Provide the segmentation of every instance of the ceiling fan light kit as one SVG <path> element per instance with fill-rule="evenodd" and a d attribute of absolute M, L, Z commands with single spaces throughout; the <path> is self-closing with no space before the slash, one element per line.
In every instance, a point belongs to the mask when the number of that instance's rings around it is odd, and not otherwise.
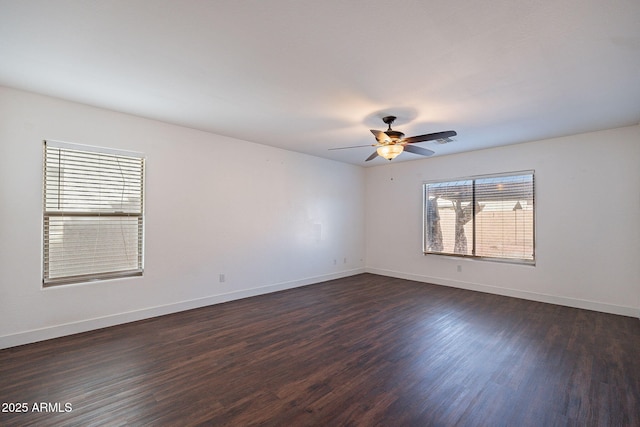
<path fill-rule="evenodd" d="M 392 160 L 404 151 L 404 146 L 397 144 L 393 145 L 385 145 L 377 148 L 376 152 L 380 156 L 388 160 Z"/>
<path fill-rule="evenodd" d="M 384 123 L 388 125 L 387 131 L 370 130 L 376 139 L 377 143 L 370 146 L 377 147 L 376 151 L 369 156 L 365 161 L 369 161 L 379 156 L 389 160 L 393 159 L 405 151 L 424 156 L 430 156 L 436 153 L 434 151 L 409 144 L 413 144 L 428 141 L 435 141 L 441 143 L 451 142 L 450 138 L 458 134 L 453 130 L 434 133 L 405 138 L 403 133 L 392 129 L 391 125 L 395 120 L 396 116 L 386 116 L 382 118 Z M 365 146 L 354 146 L 352 147 L 342 147 L 345 148 L 356 148 Z"/>

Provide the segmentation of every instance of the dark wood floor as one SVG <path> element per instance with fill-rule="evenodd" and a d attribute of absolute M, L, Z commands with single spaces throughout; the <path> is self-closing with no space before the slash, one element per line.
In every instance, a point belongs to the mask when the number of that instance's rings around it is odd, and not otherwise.
<path fill-rule="evenodd" d="M 357 276 L 0 351 L 0 401 L 6 411 L 11 403 L 28 403 L 28 413 L 0 413 L 0 426 L 92 425 L 233 425 L 302 426 L 306 425 L 461 426 L 640 426 L 640 320 L 612 315 L 372 275 L 364 274 Z M 47 412 L 33 412 L 33 404 L 48 403 Z"/>

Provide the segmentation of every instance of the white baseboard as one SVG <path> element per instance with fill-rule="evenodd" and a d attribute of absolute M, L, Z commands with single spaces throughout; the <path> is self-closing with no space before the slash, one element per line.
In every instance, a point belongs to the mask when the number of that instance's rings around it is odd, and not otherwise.
<path fill-rule="evenodd" d="M 370 268 L 366 268 L 366 272 L 391 277 L 464 289 L 518 298 L 547 303 L 614 314 L 638 318 L 640 318 L 640 309 L 626 306 L 621 306 L 598 302 L 552 295 L 527 291 L 499 287 L 471 282 L 459 281 L 448 279 L 382 269 Z"/>
<path fill-rule="evenodd" d="M 369 268 L 356 269 L 263 286 L 229 293 L 211 296 L 133 311 L 27 331 L 0 337 L 0 349 L 12 347 L 84 332 L 155 317 L 245 298 L 313 284 L 363 273 L 368 273 L 397 278 L 507 296 L 571 307 L 591 310 L 632 317 L 640 318 L 640 310 L 632 307 L 615 305 L 585 300 L 492 286 L 488 285 L 427 276 L 390 270 Z"/>
<path fill-rule="evenodd" d="M 365 272 L 364 268 L 356 269 L 263 286 L 249 289 L 185 301 L 128 312 L 47 327 L 4 336 L 0 336 L 0 349 L 12 347 L 60 337 L 136 321 L 160 316 L 216 304 L 308 285 L 355 275 Z"/>

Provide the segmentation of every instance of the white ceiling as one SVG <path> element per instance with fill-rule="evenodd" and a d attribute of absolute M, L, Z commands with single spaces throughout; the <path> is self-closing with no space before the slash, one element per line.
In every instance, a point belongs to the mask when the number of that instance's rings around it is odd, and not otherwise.
<path fill-rule="evenodd" d="M 393 127 L 409 136 L 453 129 L 459 133 L 453 142 L 442 146 L 432 141 L 418 144 L 440 155 L 640 123 L 640 0 L 487 0 L 480 2 L 441 0 L 80 0 L 0 0 L 0 84 L 255 142 L 364 166 L 372 147 L 333 151 L 328 148 L 375 143 L 369 129 L 386 129 L 380 118 L 391 113 L 399 117 Z M 405 152 L 393 162 L 422 158 Z M 378 157 L 365 165 L 381 164 L 387 161 Z"/>

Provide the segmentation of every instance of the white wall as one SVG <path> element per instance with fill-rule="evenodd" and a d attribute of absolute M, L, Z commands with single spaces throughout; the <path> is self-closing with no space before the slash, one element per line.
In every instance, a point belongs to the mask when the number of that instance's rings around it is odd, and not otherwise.
<path fill-rule="evenodd" d="M 381 166 L 367 169 L 366 178 L 367 270 L 376 273 L 434 283 L 638 317 L 640 310 L 640 125 L 505 147 Z M 422 183 L 426 181 L 531 169 L 535 170 L 536 200 L 536 267 L 422 254 Z M 463 144 L 462 138 L 456 143 Z"/>
<path fill-rule="evenodd" d="M 364 271 L 364 172 L 362 168 L 247 142 L 6 88 L 0 87 L 0 348 L 228 300 L 349 275 Z M 141 277 L 43 289 L 41 283 L 42 197 L 42 139 L 51 139 L 146 153 L 146 242 L 145 275 Z M 224 283 L 219 282 L 219 274 L 227 276 Z M 220 156 L 222 148 L 229 154 Z"/>

